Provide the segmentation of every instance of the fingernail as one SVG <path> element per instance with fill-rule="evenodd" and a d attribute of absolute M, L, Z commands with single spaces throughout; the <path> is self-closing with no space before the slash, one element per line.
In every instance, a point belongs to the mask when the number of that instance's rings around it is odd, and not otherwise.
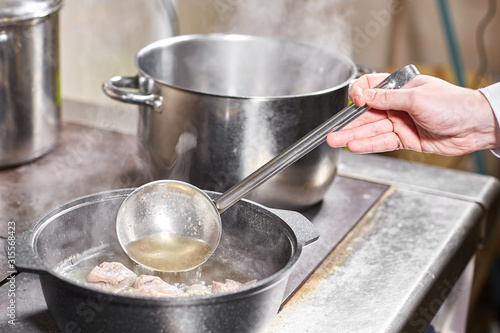
<path fill-rule="evenodd" d="M 366 102 L 368 103 L 372 101 L 373 101 L 374 97 L 375 97 L 376 91 L 372 89 L 368 89 L 364 91 L 363 94 Z"/>

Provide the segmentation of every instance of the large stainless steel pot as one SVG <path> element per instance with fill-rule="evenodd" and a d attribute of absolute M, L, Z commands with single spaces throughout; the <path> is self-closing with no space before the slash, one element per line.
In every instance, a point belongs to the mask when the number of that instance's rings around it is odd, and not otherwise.
<path fill-rule="evenodd" d="M 268 328 L 279 308 L 289 275 L 301 255 L 302 247 L 318 239 L 318 232 L 308 220 L 298 213 L 288 211 L 270 210 L 249 201 L 240 201 L 222 215 L 223 232 L 220 244 L 212 257 L 203 265 L 201 279 L 223 281 L 228 277 L 243 282 L 255 279 L 259 281 L 232 293 L 181 298 L 154 298 L 114 294 L 87 287 L 82 282 L 92 267 L 103 261 L 119 261 L 132 267 L 132 263 L 121 248 L 116 235 L 115 220 L 117 212 L 122 202 L 132 190 L 128 189 L 105 192 L 76 199 L 51 210 L 33 224 L 32 228 L 16 237 L 16 265 L 18 269 L 39 273 L 46 303 L 58 326 L 64 332 L 176 332 L 263 332 Z M 212 198 L 220 194 L 208 192 Z"/>
<path fill-rule="evenodd" d="M 120 101 L 139 105 L 140 117 L 138 136 L 140 144 L 152 167 L 154 177 L 176 179 L 191 183 L 201 188 L 223 192 L 278 154 L 344 107 L 347 103 L 348 85 L 358 72 L 355 64 L 347 57 L 304 43 L 284 38 L 226 34 L 179 36 L 158 41 L 139 51 L 134 59 L 139 74 L 132 77 L 119 76 L 108 79 L 102 87 L 107 95 Z M 272 207 L 297 209 L 319 202 L 336 174 L 338 150 L 331 149 L 325 143 L 254 191 L 249 198 Z"/>
<path fill-rule="evenodd" d="M 2 2 L 0 9 L 0 167 L 14 166 L 26 162 L 43 155 L 52 149 L 58 138 L 60 126 L 59 79 L 59 53 L 58 12 L 62 5 L 62 0 L 12 0 Z"/>

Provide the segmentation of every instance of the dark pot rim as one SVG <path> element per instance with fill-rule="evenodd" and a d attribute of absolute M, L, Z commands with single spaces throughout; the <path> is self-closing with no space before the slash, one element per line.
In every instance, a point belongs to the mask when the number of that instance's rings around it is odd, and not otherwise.
<path fill-rule="evenodd" d="M 37 253 L 37 246 L 38 239 L 45 227 L 55 220 L 57 216 L 74 209 L 98 201 L 103 201 L 119 197 L 125 197 L 135 189 L 129 188 L 101 192 L 80 197 L 61 204 L 46 213 L 41 217 L 26 231 L 17 236 L 17 244 L 18 252 L 16 266 L 21 272 L 25 271 L 43 275 L 48 275 L 72 290 L 90 296 L 107 297 L 114 302 L 136 303 L 145 305 L 180 306 L 185 306 L 205 304 L 211 304 L 236 300 L 250 297 L 263 292 L 281 282 L 288 277 L 300 257 L 302 250 L 302 244 L 297 240 L 297 236 L 287 222 L 272 212 L 267 207 L 245 199 L 240 200 L 241 204 L 256 206 L 272 217 L 283 221 L 283 229 L 290 241 L 292 249 L 290 258 L 286 265 L 273 274 L 260 280 L 253 284 L 243 287 L 237 291 L 212 295 L 195 296 L 171 298 L 160 298 L 144 296 L 117 294 L 86 286 L 62 275 L 46 265 Z M 217 192 L 205 191 L 211 195 L 219 195 Z"/>

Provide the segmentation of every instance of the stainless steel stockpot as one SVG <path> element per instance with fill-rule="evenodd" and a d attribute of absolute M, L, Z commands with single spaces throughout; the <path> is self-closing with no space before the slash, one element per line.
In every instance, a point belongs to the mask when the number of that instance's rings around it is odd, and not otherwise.
<path fill-rule="evenodd" d="M 140 145 L 151 166 L 154 177 L 182 180 L 207 190 L 224 191 L 239 181 L 285 149 L 344 107 L 347 103 L 348 86 L 357 74 L 357 67 L 348 57 L 305 43 L 280 37 L 225 34 L 207 34 L 171 37 L 149 45 L 136 54 L 135 63 L 139 73 L 132 77 L 117 76 L 107 79 L 102 88 L 108 96 L 123 102 L 138 104 L 140 115 L 138 134 Z M 332 149 L 325 143 L 303 158 L 253 191 L 249 198 L 271 207 L 297 209 L 319 202 L 336 174 L 338 150 Z"/>
<path fill-rule="evenodd" d="M 26 162 L 43 155 L 52 149 L 58 138 L 60 126 L 59 80 L 59 52 L 58 13 L 62 5 L 62 0 L 5 0 L 0 7 L 0 167 L 7 167 L 16 165 Z"/>

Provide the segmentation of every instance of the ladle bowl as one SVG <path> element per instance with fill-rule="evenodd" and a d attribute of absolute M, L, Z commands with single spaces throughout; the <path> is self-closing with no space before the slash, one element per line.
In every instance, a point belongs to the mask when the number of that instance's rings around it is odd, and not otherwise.
<path fill-rule="evenodd" d="M 207 194 L 196 187 L 187 183 L 173 180 L 157 180 L 139 187 L 130 194 L 121 205 L 117 215 L 116 229 L 121 246 L 132 260 L 152 270 L 167 272 L 177 272 L 190 270 L 204 263 L 214 252 L 219 242 L 222 232 L 220 214 L 213 214 L 217 209 L 214 202 Z M 197 239 L 199 243 L 199 255 L 194 255 L 187 246 L 191 242 L 195 248 Z M 143 240 L 141 244 L 137 242 Z"/>
<path fill-rule="evenodd" d="M 217 198 L 213 200 L 197 187 L 180 181 L 162 180 L 146 184 L 131 193 L 121 206 L 116 221 L 117 234 L 121 245 L 132 260 L 151 269 L 167 272 L 184 271 L 192 269 L 204 263 L 216 249 L 222 230 L 220 214 L 255 188 L 305 155 L 325 141 L 328 134 L 339 130 L 370 108 L 366 105 L 361 107 L 351 104 L 337 113 L 321 125 Z M 388 76 L 376 88 L 399 89 L 419 73 L 413 65 L 407 65 Z"/>

